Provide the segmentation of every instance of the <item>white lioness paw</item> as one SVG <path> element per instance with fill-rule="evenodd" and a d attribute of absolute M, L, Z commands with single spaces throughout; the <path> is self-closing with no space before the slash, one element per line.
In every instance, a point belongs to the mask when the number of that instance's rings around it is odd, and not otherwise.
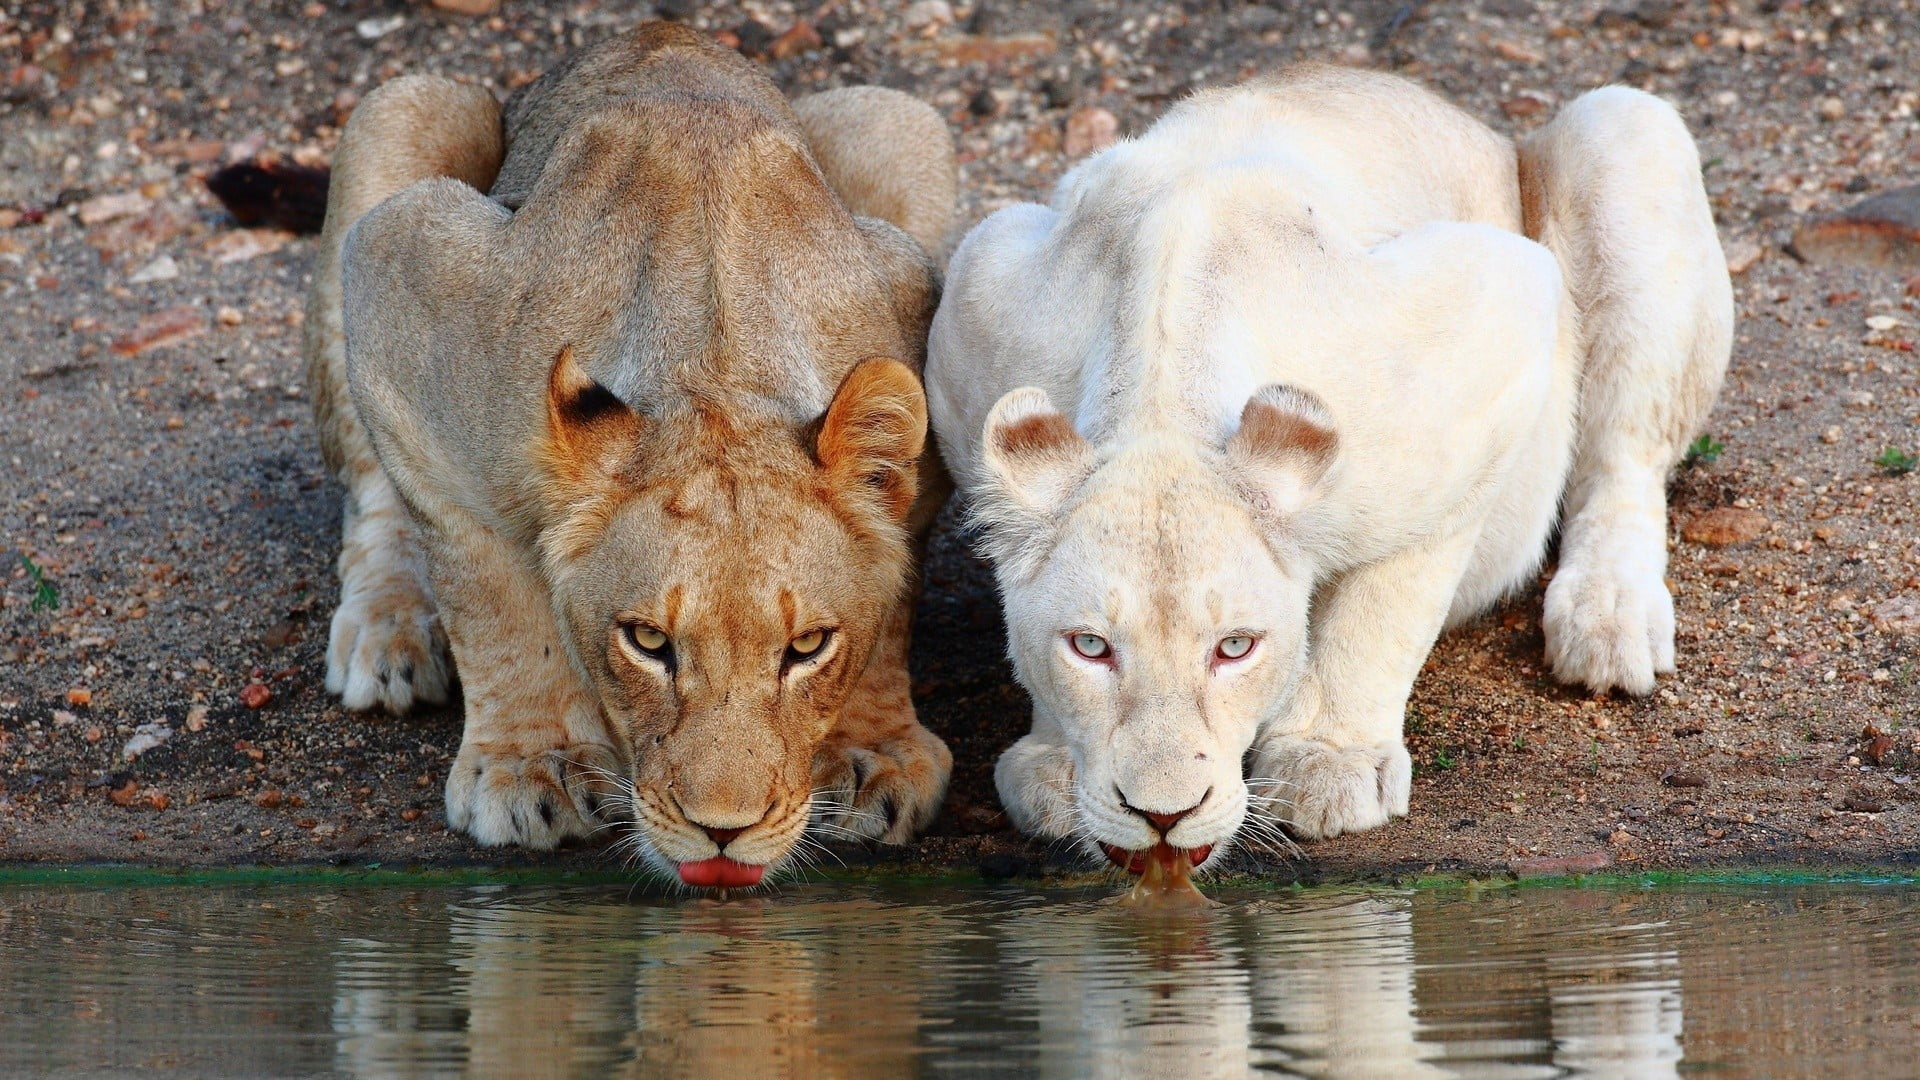
<path fill-rule="evenodd" d="M 447 701 L 452 680 L 447 641 L 431 597 L 415 582 L 394 581 L 382 592 L 346 588 L 331 623 L 325 682 L 328 691 L 340 696 L 345 707 L 356 712 L 379 708 L 400 716 L 417 704 L 439 705 Z"/>
<path fill-rule="evenodd" d="M 1640 697 L 1652 692 L 1657 675 L 1674 671 L 1675 616 L 1671 596 L 1658 573 L 1621 566 L 1572 562 L 1560 565 L 1546 591 L 1543 625 L 1546 655 L 1555 676 L 1562 682 L 1582 684 L 1598 692 L 1618 689 Z"/>
<path fill-rule="evenodd" d="M 817 820 L 838 834 L 895 844 L 907 843 L 930 823 L 939 810 L 951 769 L 951 754 L 941 739 L 916 723 L 899 736 L 866 747 L 832 740 L 817 753 L 813 767 L 814 801 Z"/>
<path fill-rule="evenodd" d="M 1001 756 L 995 767 L 995 783 L 1002 805 L 1015 827 L 1024 833 L 1049 839 L 1064 838 L 1075 834 L 1076 811 L 1075 794 L 1076 775 L 1070 753 L 1066 747 L 1028 735 L 1020 739 Z"/>
<path fill-rule="evenodd" d="M 1257 750 L 1253 763 L 1261 794 L 1271 800 L 1263 805 L 1294 836 L 1304 839 L 1321 839 L 1377 827 L 1408 812 L 1411 778 L 1411 759 L 1399 740 L 1384 746 L 1338 747 L 1321 740 L 1294 736 L 1269 737 Z"/>
<path fill-rule="evenodd" d="M 508 743 L 470 743 L 463 745 L 451 769 L 445 792 L 448 824 L 484 846 L 518 845 L 537 850 L 550 850 L 569 839 L 586 837 L 598 829 L 608 810 L 595 778 L 620 775 L 618 759 L 608 747 L 592 744 L 537 748 Z"/>

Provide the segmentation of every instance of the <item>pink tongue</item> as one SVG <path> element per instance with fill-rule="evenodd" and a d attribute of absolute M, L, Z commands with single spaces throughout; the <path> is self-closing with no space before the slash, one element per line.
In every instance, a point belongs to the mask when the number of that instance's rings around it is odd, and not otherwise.
<path fill-rule="evenodd" d="M 678 871 L 683 882 L 691 886 L 707 888 L 741 888 L 756 885 L 761 881 L 766 868 L 762 865 L 743 864 L 723 856 L 717 856 L 705 860 L 681 863 Z"/>

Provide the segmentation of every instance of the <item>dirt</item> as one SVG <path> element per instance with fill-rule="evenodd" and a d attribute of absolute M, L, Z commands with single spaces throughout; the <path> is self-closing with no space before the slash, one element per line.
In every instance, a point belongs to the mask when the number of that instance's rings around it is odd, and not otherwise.
<path fill-rule="evenodd" d="M 1784 250 L 1798 223 L 1920 178 L 1920 8 L 1913 3 L 1530 3 L 1290 5 L 1207 3 L 692 4 L 658 6 L 756 54 L 789 92 L 874 81 L 926 96 L 951 119 L 964 160 L 961 229 L 1010 201 L 1041 197 L 1077 154 L 1143 128 L 1180 95 L 1302 58 L 1371 64 L 1422 78 L 1501 130 L 1525 131 L 1583 90 L 1619 79 L 1672 99 L 1696 131 L 1735 279 L 1740 319 L 1731 369 L 1700 460 L 1673 480 L 1671 581 L 1679 609 L 1679 671 L 1647 699 L 1597 698 L 1557 685 L 1542 669 L 1538 586 L 1438 644 L 1407 711 L 1416 776 L 1410 817 L 1372 832 L 1237 864 L 1284 879 L 1371 877 L 1440 869 L 1531 874 L 1762 862 L 1857 866 L 1920 862 L 1920 474 L 1896 470 L 1920 449 L 1920 286 L 1889 272 L 1803 265 Z M 12 3 L 0 19 L 0 577 L 0 863 L 616 865 L 601 847 L 545 855 L 478 849 L 444 827 L 439 787 L 458 740 L 457 710 L 397 718 L 343 713 L 321 687 L 340 494 L 324 474 L 301 387 L 297 340 L 312 239 L 234 225 L 204 190 L 211 169 L 262 152 L 324 165 L 344 115 L 373 84 L 405 71 L 440 72 L 506 93 L 570 48 L 618 31 L 650 13 L 647 4 L 506 2 L 490 17 L 380 0 L 278 5 L 180 2 Z M 924 716 L 955 750 L 953 795 L 930 837 L 910 849 L 844 850 L 843 859 L 1021 874 L 1093 865 L 1080 855 L 1025 842 L 1007 828 L 991 787 L 993 759 L 1026 725 L 1026 699 L 1010 678 L 990 576 L 950 521 L 938 532 L 916 629 L 915 690 Z"/>

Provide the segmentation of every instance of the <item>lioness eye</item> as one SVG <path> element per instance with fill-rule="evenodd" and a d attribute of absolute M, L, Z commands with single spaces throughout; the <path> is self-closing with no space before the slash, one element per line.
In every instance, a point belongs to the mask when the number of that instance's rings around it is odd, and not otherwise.
<path fill-rule="evenodd" d="M 657 658 L 664 658 L 669 651 L 669 640 L 666 634 L 656 628 L 642 624 L 628 624 L 625 628 L 626 638 L 633 648 L 642 653 Z"/>
<path fill-rule="evenodd" d="M 790 651 L 800 657 L 807 657 L 819 652 L 826 640 L 826 631 L 816 629 L 791 641 L 789 645 Z"/>
<path fill-rule="evenodd" d="M 1241 635 L 1234 635 L 1221 639 L 1217 646 L 1217 656 L 1222 659 L 1235 660 L 1243 658 L 1249 654 L 1253 648 L 1256 639 L 1249 636 Z"/>
<path fill-rule="evenodd" d="M 1076 653 L 1087 659 L 1104 659 L 1110 655 L 1111 647 L 1107 640 L 1097 635 L 1089 633 L 1075 633 L 1069 637 L 1070 644 Z"/>

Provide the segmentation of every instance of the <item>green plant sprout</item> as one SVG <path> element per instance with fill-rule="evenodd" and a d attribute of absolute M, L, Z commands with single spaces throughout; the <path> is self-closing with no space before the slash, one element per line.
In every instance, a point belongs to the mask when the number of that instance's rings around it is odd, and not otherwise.
<path fill-rule="evenodd" d="M 36 611 L 57 609 L 59 602 L 59 593 L 57 587 L 47 580 L 42 569 L 27 555 L 21 554 L 20 559 L 27 572 L 34 591 L 30 609 Z"/>
<path fill-rule="evenodd" d="M 1905 453 L 1897 447 L 1889 446 L 1872 463 L 1892 475 L 1901 475 L 1913 472 L 1920 464 L 1920 456 Z"/>
<path fill-rule="evenodd" d="M 1700 465 L 1710 465 L 1716 462 L 1725 449 L 1724 444 L 1717 441 L 1709 434 L 1702 434 L 1691 443 L 1687 449 L 1682 463 L 1685 467 L 1690 468 Z"/>

